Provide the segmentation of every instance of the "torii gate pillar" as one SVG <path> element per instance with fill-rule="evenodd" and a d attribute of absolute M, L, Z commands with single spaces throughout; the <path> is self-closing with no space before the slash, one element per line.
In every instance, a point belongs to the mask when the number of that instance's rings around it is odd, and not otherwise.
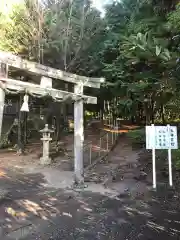
<path fill-rule="evenodd" d="M 84 168 L 83 163 L 83 153 L 84 135 L 84 125 L 83 120 L 84 122 L 83 109 L 83 99 L 78 99 L 74 104 L 74 171 L 75 183 L 79 184 L 84 183 L 83 168 Z M 74 88 L 74 93 L 79 94 L 83 94 L 83 84 L 79 85 L 75 85 Z"/>
<path fill-rule="evenodd" d="M 1 138 L 2 129 L 3 115 L 4 108 L 5 98 L 5 93 L 3 89 L 4 88 L 0 88 L 0 140 Z M 4 64 L 0 62 L 0 79 L 6 77 L 7 73 L 7 68 L 6 64 Z"/>

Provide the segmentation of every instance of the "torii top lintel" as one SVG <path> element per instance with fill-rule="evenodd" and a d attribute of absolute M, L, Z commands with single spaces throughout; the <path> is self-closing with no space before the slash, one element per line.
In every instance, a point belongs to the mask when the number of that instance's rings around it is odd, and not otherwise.
<path fill-rule="evenodd" d="M 37 75 L 46 76 L 48 77 L 62 80 L 76 84 L 82 83 L 85 86 L 95 88 L 100 88 L 100 84 L 104 82 L 106 80 L 103 78 L 92 78 L 78 75 L 70 73 L 60 70 L 49 67 L 38 63 L 25 60 L 20 57 L 8 52 L 2 51 L 0 51 L 0 62 L 7 64 L 12 67 L 36 74 Z"/>

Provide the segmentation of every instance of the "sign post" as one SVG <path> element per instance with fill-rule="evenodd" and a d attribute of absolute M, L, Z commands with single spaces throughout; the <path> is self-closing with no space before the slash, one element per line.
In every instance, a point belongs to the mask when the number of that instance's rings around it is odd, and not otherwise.
<path fill-rule="evenodd" d="M 151 149 L 152 151 L 152 158 L 153 178 L 153 188 L 157 189 L 156 188 L 156 168 L 155 153 L 155 149 L 168 149 L 168 156 L 169 174 L 169 185 L 172 186 L 173 186 L 172 175 L 172 162 L 171 149 L 178 149 L 177 132 L 177 127 L 168 125 L 166 126 L 154 126 L 154 124 L 150 125 L 152 126 L 146 126 L 146 149 Z"/>
<path fill-rule="evenodd" d="M 169 185 L 172 186 L 173 186 L 172 179 L 172 164 L 171 149 L 171 130 L 170 125 L 167 125 L 168 131 L 169 145 L 168 153 L 168 157 L 169 171 Z"/>
<path fill-rule="evenodd" d="M 152 130 L 153 136 L 153 143 L 152 154 L 152 158 L 153 172 L 153 188 L 156 188 L 156 167 L 155 152 L 155 146 L 154 142 L 155 136 L 155 128 L 154 124 L 151 125 L 153 132 Z"/>

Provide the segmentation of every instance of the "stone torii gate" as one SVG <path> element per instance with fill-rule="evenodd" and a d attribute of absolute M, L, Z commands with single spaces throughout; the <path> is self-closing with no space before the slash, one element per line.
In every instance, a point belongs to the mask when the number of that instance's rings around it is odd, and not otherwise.
<path fill-rule="evenodd" d="M 100 88 L 100 84 L 104 82 L 104 78 L 92 78 L 73 74 L 49 67 L 33 62 L 25 60 L 17 56 L 7 52 L 0 51 L 0 79 L 1 83 L 0 90 L 0 137 L 1 135 L 5 97 L 6 90 L 16 91 L 20 91 L 29 92 L 40 95 L 49 94 L 52 98 L 64 101 L 68 98 L 71 98 L 74 102 L 74 166 L 75 182 L 80 183 L 84 181 L 83 172 L 83 145 L 84 139 L 83 106 L 84 102 L 92 104 L 97 104 L 97 97 L 88 96 L 84 95 L 83 92 L 84 86 L 94 88 Z M 40 77 L 41 79 L 46 78 L 49 82 L 49 86 L 43 86 L 39 84 L 30 83 L 8 78 L 8 67 L 13 67 L 13 68 L 22 70 Z M 53 79 L 57 79 L 72 83 L 74 84 L 74 92 L 75 93 L 52 88 L 52 83 Z"/>

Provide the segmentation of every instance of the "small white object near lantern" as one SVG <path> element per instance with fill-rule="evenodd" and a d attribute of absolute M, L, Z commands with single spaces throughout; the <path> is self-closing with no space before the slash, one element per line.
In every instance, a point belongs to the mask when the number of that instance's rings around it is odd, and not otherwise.
<path fill-rule="evenodd" d="M 24 101 L 20 110 L 20 111 L 25 112 L 29 112 L 29 105 L 28 104 L 29 96 L 26 94 L 24 97 Z"/>
<path fill-rule="evenodd" d="M 43 154 L 41 158 L 40 159 L 41 164 L 46 165 L 50 164 L 51 162 L 51 158 L 49 156 L 49 146 L 50 142 L 52 139 L 50 136 L 50 134 L 54 132 L 54 131 L 48 128 L 48 124 L 45 124 L 45 128 L 39 131 L 42 133 L 43 137 L 41 139 L 43 142 Z"/>

